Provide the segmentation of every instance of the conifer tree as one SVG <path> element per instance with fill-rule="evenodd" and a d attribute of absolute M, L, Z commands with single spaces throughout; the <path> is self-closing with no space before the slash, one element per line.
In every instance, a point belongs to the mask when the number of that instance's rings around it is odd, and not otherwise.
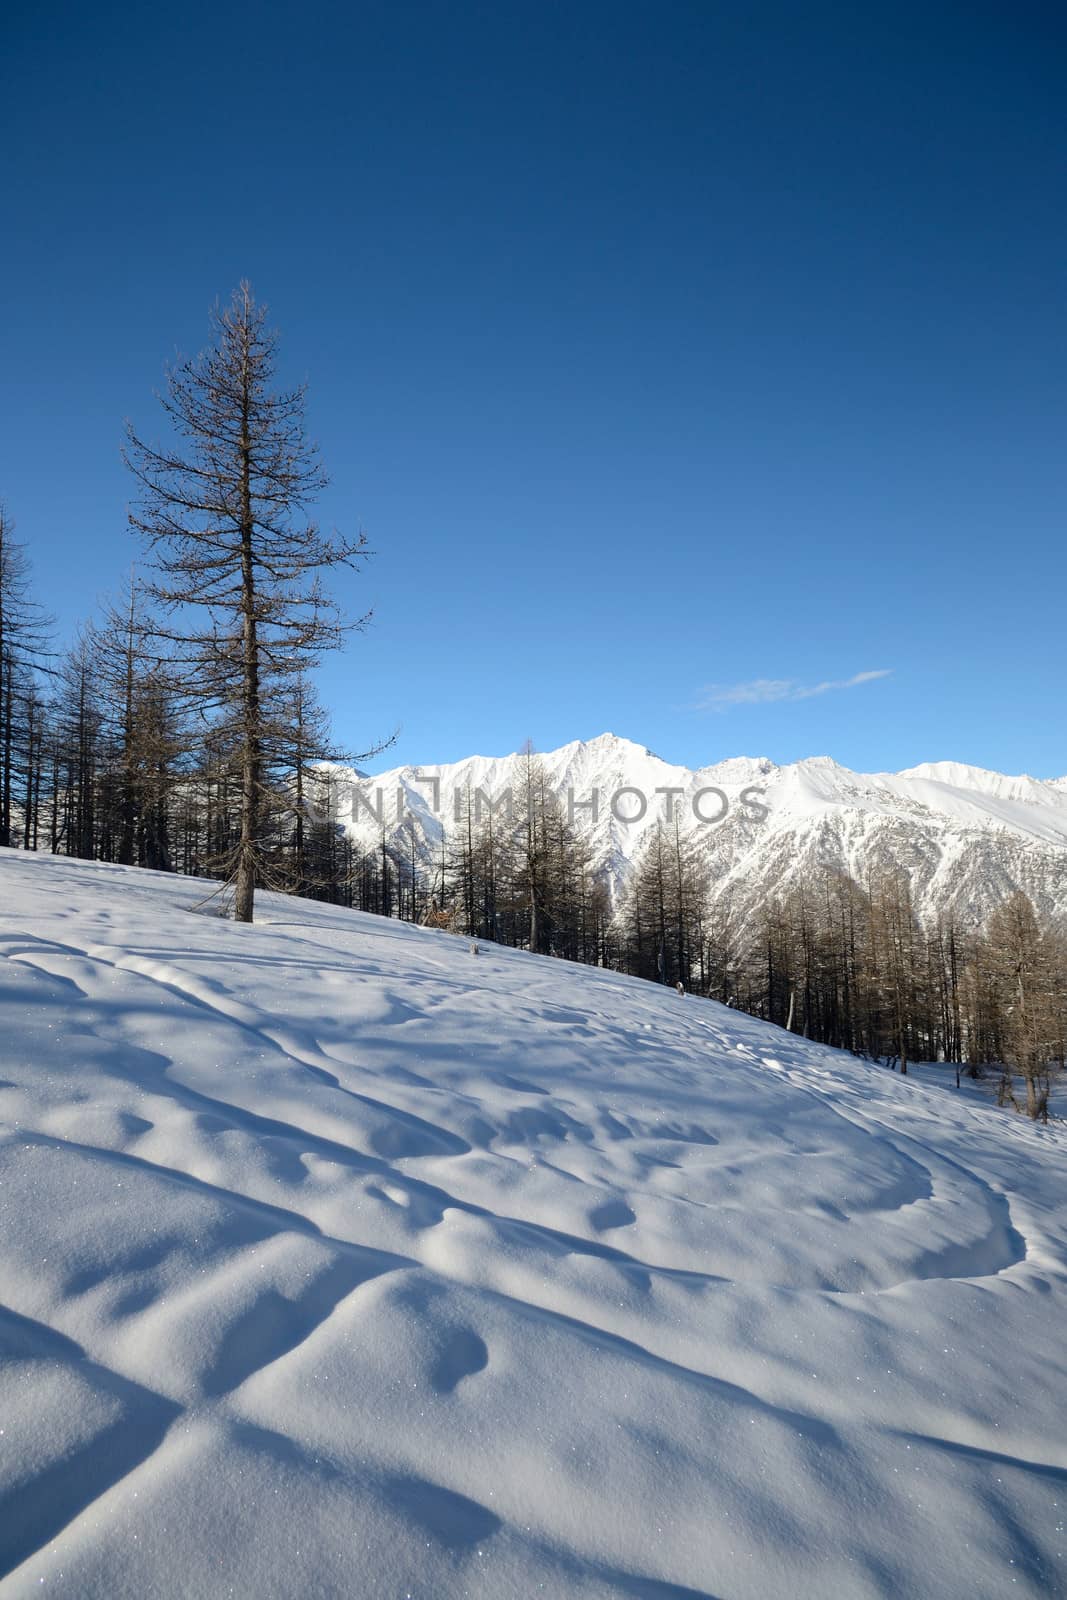
<path fill-rule="evenodd" d="M 129 521 L 151 550 L 153 570 L 148 592 L 167 618 L 159 631 L 171 646 L 185 686 L 220 713 L 231 734 L 239 787 L 239 823 L 231 866 L 236 920 L 252 921 L 256 883 L 262 876 L 275 752 L 286 745 L 279 722 L 288 689 L 326 650 L 339 645 L 343 627 L 339 611 L 323 590 L 322 575 L 335 566 L 354 563 L 364 550 L 364 540 L 325 535 L 309 516 L 309 507 L 328 482 L 304 428 L 305 389 L 275 387 L 277 337 L 246 281 L 213 317 L 214 344 L 205 354 L 169 370 L 162 404 L 173 435 L 171 443 L 150 443 L 129 430 L 126 460 L 140 487 Z"/>
<path fill-rule="evenodd" d="M 17 748 L 20 732 L 17 714 L 20 696 L 28 692 L 28 678 L 43 665 L 47 655 L 52 620 L 32 597 L 30 582 L 30 562 L 25 546 L 14 538 L 14 520 L 0 502 L 0 847 L 13 844 L 12 809 Z"/>

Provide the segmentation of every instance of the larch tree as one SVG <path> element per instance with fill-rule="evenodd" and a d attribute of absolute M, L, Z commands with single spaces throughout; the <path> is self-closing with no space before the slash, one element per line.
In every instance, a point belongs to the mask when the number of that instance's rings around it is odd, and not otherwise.
<path fill-rule="evenodd" d="M 130 511 L 130 524 L 149 546 L 154 572 L 147 591 L 166 621 L 160 626 L 186 685 L 198 692 L 205 715 L 214 710 L 230 731 L 240 790 L 240 820 L 231 869 L 236 920 L 252 921 L 255 888 L 262 875 L 275 753 L 289 744 L 278 721 L 292 698 L 287 692 L 327 649 L 339 645 L 345 625 L 321 583 L 327 569 L 354 564 L 365 549 L 365 540 L 325 535 L 309 516 L 309 507 L 328 482 L 304 427 L 305 390 L 275 388 L 277 337 L 246 281 L 213 317 L 214 345 L 204 354 L 170 369 L 161 401 L 173 434 L 173 444 L 148 443 L 129 428 L 126 460 L 139 485 L 139 498 Z"/>
<path fill-rule="evenodd" d="M 989 964 L 999 991 L 1000 1037 L 1005 1064 L 1022 1074 L 1026 1093 L 1026 1112 L 1032 1119 L 1047 1121 L 1051 1064 L 1057 1049 L 1059 1029 L 1057 1018 L 1058 975 L 1054 965 L 1054 945 L 1041 928 L 1029 898 L 1018 890 L 997 906 L 988 921 L 985 933 Z M 1006 1092 L 1010 1099 L 1010 1080 Z"/>
<path fill-rule="evenodd" d="M 52 620 L 32 597 L 30 586 L 30 564 L 25 546 L 14 538 L 14 521 L 0 503 L 0 846 L 9 846 L 13 841 L 12 812 L 16 743 L 19 735 L 18 704 L 30 691 L 29 679 L 43 664 L 47 654 Z"/>
<path fill-rule="evenodd" d="M 88 634 L 98 688 L 103 692 L 106 723 L 112 746 L 112 792 L 114 859 L 121 863 L 159 867 L 168 864 L 165 843 L 165 778 L 179 751 L 174 726 L 173 694 L 167 685 L 162 662 L 152 655 L 152 618 L 145 610 L 143 589 L 133 568 L 118 597 L 104 602 L 102 621 L 91 623 Z"/>

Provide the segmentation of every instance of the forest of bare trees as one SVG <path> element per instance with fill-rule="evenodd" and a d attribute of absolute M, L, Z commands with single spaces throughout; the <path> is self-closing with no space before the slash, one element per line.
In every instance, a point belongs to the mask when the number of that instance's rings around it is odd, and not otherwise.
<path fill-rule="evenodd" d="M 659 825 L 638 861 L 621 907 L 613 910 L 603 885 L 590 873 L 587 849 L 577 831 L 567 827 L 556 800 L 528 776 L 520 822 L 507 831 L 494 819 L 460 828 L 435 877 L 434 904 L 450 907 L 453 925 L 466 934 L 611 967 L 721 1001 L 809 1038 L 890 1065 L 906 1075 L 909 1062 L 944 1061 L 974 1076 L 993 1070 L 1002 1101 L 1014 1100 L 1016 1079 L 1022 1084 L 1022 1107 L 1034 1118 L 1046 1117 L 1051 1075 L 1063 1068 L 1067 1049 L 1067 936 L 1056 926 L 1042 926 L 1026 894 L 1012 893 L 980 929 L 944 918 L 931 928 L 919 922 L 906 872 L 884 872 L 863 884 L 836 870 L 765 906 L 756 919 L 738 917 L 710 879 L 707 863 L 677 827 Z"/>
<path fill-rule="evenodd" d="M 117 594 L 62 653 L 52 648 L 50 620 L 33 598 L 29 557 L 6 510 L 0 512 L 0 844 L 217 878 L 237 920 L 252 920 L 256 885 L 300 892 L 341 877 L 352 868 L 332 831 L 314 821 L 322 761 L 348 754 L 334 749 L 310 676 L 321 655 L 367 619 L 346 624 L 321 582 L 328 569 L 359 562 L 365 540 L 324 536 L 308 512 L 327 479 L 304 430 L 304 391 L 275 385 L 276 336 L 247 284 L 240 285 L 229 305 L 214 310 L 210 350 L 169 370 L 162 400 L 165 437 L 161 443 L 129 432 L 125 457 L 136 487 L 129 521 L 144 550 Z"/>
<path fill-rule="evenodd" d="M 310 675 L 321 654 L 339 644 L 346 625 L 321 584 L 325 572 L 361 559 L 364 541 L 324 537 L 308 512 L 326 477 L 303 429 L 303 391 L 274 388 L 275 338 L 246 284 L 214 318 L 210 352 L 170 372 L 163 402 L 170 443 L 152 443 L 130 433 L 126 457 L 138 490 L 129 519 L 146 555 L 66 651 L 55 650 L 49 616 L 34 597 L 30 560 L 10 514 L 0 507 L 0 845 L 214 879 L 236 918 L 251 921 L 257 885 L 455 930 L 471 937 L 624 971 L 734 1006 L 806 1037 L 908 1070 L 908 1063 L 940 1060 L 972 1074 L 995 1069 L 1000 1097 L 1039 1119 L 1047 1115 L 1050 1075 L 1064 1064 L 1067 1029 L 1067 937 L 1041 923 L 1025 894 L 1013 893 L 980 928 L 948 920 L 921 926 L 905 871 L 883 872 L 863 883 L 831 870 L 743 919 L 709 879 L 709 867 L 676 825 L 657 827 L 638 861 L 622 904 L 613 901 L 531 749 L 506 810 L 475 793 L 434 861 L 424 860 L 416 834 L 363 850 L 333 821 L 336 751 Z"/>

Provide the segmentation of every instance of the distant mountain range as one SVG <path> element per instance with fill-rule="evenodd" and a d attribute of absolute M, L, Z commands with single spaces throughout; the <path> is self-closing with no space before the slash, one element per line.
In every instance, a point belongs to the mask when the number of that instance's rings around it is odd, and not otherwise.
<path fill-rule="evenodd" d="M 707 857 L 718 895 L 728 895 L 742 917 L 766 896 L 821 874 L 826 866 L 846 869 L 859 880 L 896 863 L 910 872 L 918 911 L 925 920 L 953 910 L 962 921 L 979 921 L 1014 888 L 1023 888 L 1045 915 L 1067 918 L 1067 778 L 1048 780 L 1008 776 L 953 762 L 925 763 L 898 773 L 859 774 L 819 756 L 780 767 L 763 758 L 738 757 L 695 770 L 667 763 L 642 746 L 610 733 L 536 756 L 546 780 L 591 844 L 595 864 L 618 897 L 655 824 L 677 815 L 682 830 Z M 522 793 L 524 754 L 497 757 L 474 756 L 445 766 L 401 767 L 370 777 L 340 768 L 343 824 L 365 849 L 386 840 L 429 865 L 468 803 L 485 810 Z"/>

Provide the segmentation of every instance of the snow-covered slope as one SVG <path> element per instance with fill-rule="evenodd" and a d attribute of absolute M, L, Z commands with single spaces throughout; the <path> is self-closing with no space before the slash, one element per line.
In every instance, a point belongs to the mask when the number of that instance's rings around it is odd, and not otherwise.
<path fill-rule="evenodd" d="M 0 854 L 0 1573 L 0 1593 L 105 1600 L 223 1596 L 524 1600 L 531 1595 L 743 1600 L 988 1600 L 1067 1593 L 1063 1510 L 1067 1479 L 1067 1143 L 1056 1125 L 1044 1130 L 804 1042 L 721 1007 L 628 979 L 346 912 L 266 895 L 254 928 L 194 913 L 204 885 L 123 869 Z"/>
<path fill-rule="evenodd" d="M 765 759 L 739 757 L 696 770 L 673 766 L 625 739 L 609 734 L 538 756 L 550 786 L 591 842 L 595 861 L 618 892 L 657 821 L 674 814 L 710 860 L 718 888 L 741 914 L 829 866 L 844 868 L 865 882 L 869 873 L 897 863 L 910 870 L 920 913 L 928 919 L 949 911 L 979 922 L 1010 890 L 1023 887 L 1045 914 L 1067 918 L 1067 781 L 1009 777 L 956 763 L 929 763 L 895 774 L 857 774 L 822 756 L 780 767 Z M 407 857 L 411 828 L 424 862 L 432 861 L 467 800 L 481 790 L 487 802 L 522 793 L 523 756 L 475 757 L 451 765 L 398 768 L 371 778 L 346 777 L 340 817 L 365 849 L 380 843 L 379 810 L 387 834 Z M 596 818 L 588 804 L 596 792 Z"/>

